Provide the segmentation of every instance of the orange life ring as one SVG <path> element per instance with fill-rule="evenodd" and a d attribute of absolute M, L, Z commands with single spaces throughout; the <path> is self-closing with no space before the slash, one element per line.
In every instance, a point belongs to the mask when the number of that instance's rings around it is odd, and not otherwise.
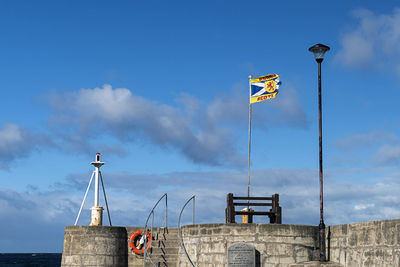
<path fill-rule="evenodd" d="M 139 230 L 138 230 L 132 234 L 128 241 L 129 245 L 130 249 L 131 247 L 132 252 L 138 255 L 143 255 L 144 253 L 144 248 L 140 249 L 136 246 L 137 241 L 141 239 L 143 231 Z M 146 251 L 148 251 L 151 246 L 151 235 L 148 230 L 146 233 L 147 237 L 147 244 Z"/>

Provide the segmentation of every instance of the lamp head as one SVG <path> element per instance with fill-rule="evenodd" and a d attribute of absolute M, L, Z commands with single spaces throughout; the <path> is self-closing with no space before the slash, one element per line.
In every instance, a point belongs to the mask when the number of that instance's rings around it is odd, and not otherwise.
<path fill-rule="evenodd" d="M 96 162 L 100 162 L 101 161 L 100 158 L 100 154 L 98 151 L 96 154 Z"/>
<path fill-rule="evenodd" d="M 322 44 L 317 44 L 309 48 L 309 51 L 313 53 L 316 60 L 319 63 L 323 61 L 324 55 L 326 52 L 330 50 L 330 47 L 327 46 Z"/>

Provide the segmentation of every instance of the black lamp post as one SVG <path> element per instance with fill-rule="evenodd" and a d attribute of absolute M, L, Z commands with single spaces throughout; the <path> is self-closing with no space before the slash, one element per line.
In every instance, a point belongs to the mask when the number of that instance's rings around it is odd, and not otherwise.
<path fill-rule="evenodd" d="M 320 261 L 326 261 L 325 233 L 325 227 L 323 215 L 323 175 L 322 152 L 322 122 L 321 99 L 321 64 L 323 60 L 325 53 L 331 49 L 327 46 L 322 44 L 317 44 L 309 48 L 309 51 L 313 53 L 318 64 L 318 91 L 319 113 L 319 170 L 320 192 L 320 217 L 319 232 L 320 254 Z"/>

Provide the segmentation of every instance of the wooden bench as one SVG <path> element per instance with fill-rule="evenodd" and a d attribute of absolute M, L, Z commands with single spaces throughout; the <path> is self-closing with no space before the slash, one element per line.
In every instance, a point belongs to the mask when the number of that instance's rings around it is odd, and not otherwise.
<path fill-rule="evenodd" d="M 275 194 L 270 197 L 242 197 L 234 196 L 230 192 L 227 196 L 227 207 L 225 211 L 226 219 L 226 223 L 235 223 L 235 215 L 248 215 L 248 223 L 253 223 L 253 216 L 257 215 L 264 216 L 268 216 L 271 224 L 282 224 L 282 211 L 279 205 L 279 194 Z M 251 207 L 258 206 L 271 206 L 270 211 L 252 211 L 251 209 L 247 211 L 236 211 L 235 206 Z M 235 200 L 244 200 L 247 202 L 235 202 Z M 259 202 L 250 202 L 251 200 L 255 200 Z"/>

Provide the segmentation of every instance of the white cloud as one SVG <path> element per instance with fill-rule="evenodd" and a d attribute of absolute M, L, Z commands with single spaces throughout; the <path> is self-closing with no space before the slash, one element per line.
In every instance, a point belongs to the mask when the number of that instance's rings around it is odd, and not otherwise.
<path fill-rule="evenodd" d="M 368 167 L 368 165 L 379 166 L 388 166 L 400 162 L 400 140 L 398 136 L 392 132 L 380 130 L 375 130 L 370 132 L 353 134 L 343 138 L 336 139 L 334 143 L 338 149 L 337 154 L 333 155 L 334 164 L 339 165 L 347 164 L 352 167 L 357 166 L 363 166 Z"/>
<path fill-rule="evenodd" d="M 0 168 L 4 169 L 8 169 L 10 164 L 19 158 L 28 156 L 32 151 L 40 146 L 47 146 L 51 145 L 49 139 L 43 135 L 39 134 L 35 134 L 25 128 L 21 127 L 16 124 L 11 123 L 7 123 L 0 127 Z"/>
<path fill-rule="evenodd" d="M 394 133 L 386 131 L 380 131 L 376 130 L 365 133 L 359 133 L 350 135 L 344 138 L 339 138 L 335 140 L 335 144 L 336 144 L 338 148 L 346 150 L 353 149 L 357 149 L 375 146 L 379 144 L 391 143 L 395 143 L 399 141 L 399 139 Z"/>
<path fill-rule="evenodd" d="M 356 211 L 364 210 L 368 208 L 374 208 L 375 205 L 373 204 L 358 204 L 360 205 L 355 205 L 354 208 Z"/>
<path fill-rule="evenodd" d="M 377 163 L 381 165 L 384 164 L 392 164 L 399 163 L 400 161 L 400 145 L 389 145 L 385 144 L 379 148 L 375 155 L 375 159 Z"/>
<path fill-rule="evenodd" d="M 133 94 L 130 90 L 123 88 L 113 89 L 110 85 L 106 85 L 102 88 L 85 89 L 65 94 L 54 94 L 50 96 L 50 103 L 56 112 L 52 117 L 52 122 L 70 130 L 59 134 L 64 142 L 69 143 L 74 140 L 80 142 L 101 133 L 110 135 L 123 142 L 144 139 L 160 146 L 169 146 L 175 148 L 181 152 L 189 159 L 197 163 L 216 165 L 225 165 L 237 167 L 245 166 L 245 157 L 236 150 L 234 139 L 236 138 L 235 129 L 238 125 L 242 127 L 247 124 L 248 105 L 247 95 L 235 92 L 227 96 L 217 97 L 208 105 L 204 105 L 191 95 L 181 95 L 178 101 L 183 103 L 183 107 L 154 102 Z M 259 121 L 270 124 L 294 127 L 304 127 L 307 123 L 305 114 L 302 108 L 295 90 L 290 89 L 282 93 L 282 96 L 268 107 L 269 112 L 259 112 Z M 81 148 L 88 148 L 93 146 L 81 144 Z M 268 116 L 261 114 L 274 113 Z"/>
<path fill-rule="evenodd" d="M 68 133 L 70 134 L 63 133 L 59 133 L 57 139 L 61 139 L 62 141 L 58 143 L 57 148 L 62 151 L 66 151 L 67 153 L 76 154 L 84 154 L 92 156 L 96 152 L 100 151 L 104 154 L 113 155 L 126 156 L 127 152 L 124 147 L 117 144 L 115 145 L 106 144 L 99 142 L 88 142 L 88 139 L 83 136 L 76 133 Z"/>
<path fill-rule="evenodd" d="M 336 59 L 343 64 L 349 66 L 355 66 L 364 67 L 366 66 L 391 69 L 395 69 L 398 65 L 397 62 L 400 57 L 400 8 L 395 8 L 391 14 L 377 14 L 365 9 L 356 10 L 353 15 L 356 20 L 356 27 L 352 30 L 344 34 L 341 40 L 342 49 L 336 54 Z"/>
<path fill-rule="evenodd" d="M 176 106 L 155 102 L 133 94 L 130 90 L 123 88 L 113 89 L 110 85 L 106 85 L 102 88 L 87 89 L 61 94 L 53 94 L 48 96 L 49 103 L 55 112 L 50 118 L 53 133 L 51 137 L 33 132 L 16 124 L 10 123 L 0 126 L 0 169 L 8 169 L 11 164 L 20 158 L 28 156 L 32 151 L 46 147 L 51 147 L 72 153 L 81 153 L 92 154 L 100 149 L 104 153 L 121 155 L 127 155 L 123 143 L 143 139 L 162 147 L 172 147 L 176 149 L 193 162 L 212 165 L 223 165 L 237 167 L 245 166 L 245 156 L 236 150 L 235 143 L 237 136 L 235 127 L 243 127 L 247 125 L 248 104 L 247 95 L 236 92 L 215 98 L 210 104 L 204 104 L 194 97 L 186 94 L 181 95 Z M 271 103 L 255 116 L 259 123 L 253 127 L 265 128 L 265 125 L 281 125 L 291 127 L 306 127 L 307 121 L 295 90 L 290 89 L 283 92 L 279 100 Z M 107 135 L 115 138 L 115 142 L 104 144 L 101 140 L 102 135 Z M 275 114 L 270 117 L 264 114 Z"/>
<path fill-rule="evenodd" d="M 362 66 L 363 64 L 371 62 L 373 58 L 373 45 L 367 40 L 359 34 L 352 34 L 350 35 L 346 35 L 342 40 L 343 50 L 338 53 L 337 58 L 345 65 L 355 65 Z"/>
<path fill-rule="evenodd" d="M 253 104 L 253 110 L 257 110 L 259 112 L 253 112 L 252 117 L 259 122 L 252 127 L 257 127 L 265 128 L 265 125 L 282 126 L 300 128 L 306 128 L 309 123 L 299 100 L 300 98 L 297 92 L 294 88 L 289 87 L 284 90 L 281 90 L 277 98 L 274 99 L 266 104 Z M 245 94 L 246 90 L 242 90 L 242 92 L 234 91 L 229 94 L 216 98 L 207 108 L 207 115 L 210 121 L 217 123 L 235 122 L 248 123 L 248 95 Z"/>
<path fill-rule="evenodd" d="M 96 133 L 105 132 L 123 141 L 128 141 L 137 138 L 143 138 L 161 146 L 172 146 L 179 149 L 190 159 L 196 162 L 217 165 L 221 164 L 224 160 L 229 162 L 226 155 L 235 155 L 236 153 L 233 147 L 229 142 L 229 137 L 225 132 L 218 129 L 203 129 L 195 127 L 196 121 L 192 121 L 180 110 L 172 106 L 155 102 L 133 95 L 130 90 L 123 88 L 112 89 L 108 84 L 103 88 L 85 89 L 65 95 L 52 95 L 52 103 L 61 113 L 56 114 L 56 119 L 60 114 L 63 118 L 66 114 L 72 113 L 72 117 L 68 121 L 74 123 L 73 117 L 78 117 L 78 125 L 76 134 L 85 136 Z M 215 143 L 224 148 L 219 150 Z M 65 104 L 59 105 L 60 101 Z"/>

